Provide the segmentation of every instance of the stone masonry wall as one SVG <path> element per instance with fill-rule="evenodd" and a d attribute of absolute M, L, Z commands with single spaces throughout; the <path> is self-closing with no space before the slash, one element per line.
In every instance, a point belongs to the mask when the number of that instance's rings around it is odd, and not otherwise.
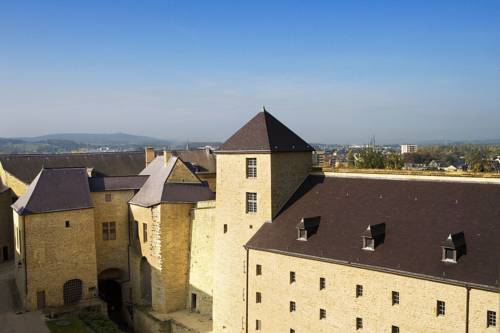
<path fill-rule="evenodd" d="M 134 191 L 113 191 L 111 192 L 95 192 L 91 194 L 94 205 L 96 248 L 97 256 L 97 270 L 98 274 L 107 269 L 114 268 L 118 268 L 125 274 L 124 279 L 128 274 L 128 256 L 127 256 L 129 236 L 128 232 L 129 226 L 129 208 L 128 201 L 133 197 Z M 103 240 L 103 222 L 116 222 L 116 240 Z M 111 195 L 111 202 L 105 202 L 106 193 Z"/>
<path fill-rule="evenodd" d="M 261 332 L 288 332 L 293 328 L 296 332 L 341 333 L 356 331 L 356 317 L 363 318 L 363 331 L 372 332 L 391 332 L 391 325 L 399 326 L 401 332 L 424 333 L 465 332 L 466 314 L 466 288 L 462 287 L 347 266 L 254 250 L 250 250 L 249 271 L 249 332 L 256 332 L 256 319 L 261 321 Z M 471 290 L 471 317 L 470 333 L 495 332 L 496 329 L 486 329 L 486 310 L 499 311 L 499 293 Z M 437 299 L 446 303 L 446 316 L 437 316 L 436 309 Z M 392 305 L 392 290 L 400 293 L 400 305 Z M 363 285 L 363 296 L 356 298 L 356 284 Z M 326 288 L 321 291 L 319 281 L 321 277 L 326 278 Z M 262 265 L 262 275 L 257 276 L 255 269 L 257 264 Z M 326 309 L 326 319 L 319 319 L 320 309 Z M 296 282 L 290 283 L 290 271 L 296 273 Z M 256 303 L 256 292 L 262 293 L 262 303 Z M 296 312 L 290 312 L 290 301 L 296 302 Z"/>
<path fill-rule="evenodd" d="M 207 316 L 212 317 L 213 289 L 213 277 L 215 269 L 214 264 L 215 208 L 215 201 L 198 202 L 192 213 L 191 230 L 190 253 L 189 286 L 186 302 L 188 308 L 192 309 L 191 298 L 191 294 L 196 294 L 196 309 L 193 310 Z"/>
<path fill-rule="evenodd" d="M 96 258 L 94 223 L 94 214 L 93 209 L 76 210 L 30 215 L 25 216 L 26 261 L 27 269 L 27 294 L 25 307 L 29 311 L 36 309 L 37 291 L 45 291 L 46 306 L 63 306 L 63 286 L 66 281 L 73 279 L 80 279 L 83 283 L 83 299 L 93 298 L 97 285 Z M 69 227 L 64 226 L 66 221 L 70 223 Z"/>

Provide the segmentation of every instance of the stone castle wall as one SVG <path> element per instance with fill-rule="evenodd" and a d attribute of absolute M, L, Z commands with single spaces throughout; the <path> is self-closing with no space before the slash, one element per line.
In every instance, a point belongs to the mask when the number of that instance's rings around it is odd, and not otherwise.
<path fill-rule="evenodd" d="M 296 332 L 339 333 L 356 331 L 356 317 L 363 318 L 363 331 L 374 332 L 390 332 L 392 325 L 398 326 L 401 332 L 430 333 L 449 332 L 465 332 L 467 291 L 465 287 L 435 282 L 365 269 L 255 250 L 249 250 L 249 332 L 256 332 L 256 320 L 261 320 L 262 332 L 288 332 L 293 328 Z M 494 328 L 486 329 L 486 310 L 499 311 L 499 293 L 472 289 L 470 301 L 470 333 L 495 332 Z M 437 299 L 446 303 L 446 316 L 437 316 Z M 400 293 L 400 305 L 392 305 L 392 290 Z M 356 288 L 358 284 L 363 286 L 363 296 L 356 298 Z M 326 278 L 326 288 L 320 291 L 320 277 Z M 320 309 L 326 309 L 326 319 L 319 319 Z M 256 265 L 262 265 L 262 275 L 256 276 Z M 290 301 L 296 302 L 296 312 L 290 312 Z M 261 304 L 256 302 L 256 292 L 261 292 L 262 298 Z M 290 271 L 295 272 L 296 282 L 290 283 Z"/>
<path fill-rule="evenodd" d="M 24 216 L 26 261 L 27 267 L 27 293 L 25 301 L 25 307 L 28 311 L 37 309 L 37 292 L 45 291 L 46 306 L 64 306 L 63 293 L 63 284 L 72 279 L 80 279 L 83 283 L 83 299 L 92 299 L 97 289 L 96 253 L 94 225 L 94 214 L 93 209 L 77 210 L 28 215 Z M 66 221 L 69 221 L 69 227 L 66 227 Z"/>

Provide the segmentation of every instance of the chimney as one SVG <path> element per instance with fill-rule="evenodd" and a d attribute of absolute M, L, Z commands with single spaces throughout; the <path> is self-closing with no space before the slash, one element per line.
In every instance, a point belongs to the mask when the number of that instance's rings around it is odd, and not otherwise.
<path fill-rule="evenodd" d="M 171 157 L 176 155 L 175 152 L 176 151 L 170 151 L 164 150 L 163 154 L 164 160 L 164 165 L 166 166 Z"/>
<path fill-rule="evenodd" d="M 145 163 L 147 167 L 151 162 L 152 162 L 155 157 L 155 152 L 153 147 L 146 147 L 145 150 Z"/>

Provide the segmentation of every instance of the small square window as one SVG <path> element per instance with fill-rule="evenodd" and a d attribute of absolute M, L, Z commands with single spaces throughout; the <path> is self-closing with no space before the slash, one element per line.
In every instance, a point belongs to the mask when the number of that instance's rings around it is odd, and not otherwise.
<path fill-rule="evenodd" d="M 296 277 L 295 272 L 291 271 L 290 274 L 290 284 L 295 283 L 296 281 Z"/>
<path fill-rule="evenodd" d="M 356 330 L 360 330 L 363 329 L 363 319 L 358 317 L 356 319 Z"/>
<path fill-rule="evenodd" d="M 392 305 L 398 305 L 400 302 L 399 292 L 395 291 L 392 291 Z"/>
<path fill-rule="evenodd" d="M 224 224 L 223 227 L 223 233 L 227 233 L 228 229 L 228 228 L 227 224 Z"/>
<path fill-rule="evenodd" d="M 296 310 L 296 303 L 294 301 L 290 301 L 289 307 L 289 311 L 291 312 L 295 312 Z"/>
<path fill-rule="evenodd" d="M 391 333 L 400 333 L 400 330 L 398 326 L 394 326 L 394 324 L 391 328 Z"/>
<path fill-rule="evenodd" d="M 112 197 L 111 193 L 106 193 L 105 196 L 105 202 L 110 202 L 112 201 Z"/>
<path fill-rule="evenodd" d="M 65 221 L 65 227 L 68 228 L 70 227 L 70 221 L 66 220 L 68 221 Z"/>
<path fill-rule="evenodd" d="M 487 327 L 496 327 L 496 312 L 494 311 L 487 311 Z"/>
<path fill-rule="evenodd" d="M 319 285 L 320 290 L 324 290 L 326 287 L 326 279 L 321 277 L 320 280 L 320 287 Z"/>
<path fill-rule="evenodd" d="M 262 301 L 262 296 L 260 292 L 256 292 L 256 303 L 261 303 Z"/>
<path fill-rule="evenodd" d="M 258 264 L 256 266 L 256 275 L 262 275 L 262 266 Z"/>
<path fill-rule="evenodd" d="M 356 298 L 364 296 L 363 295 L 363 286 L 361 285 L 356 285 Z"/>
<path fill-rule="evenodd" d="M 249 213 L 256 213 L 257 211 L 257 193 L 251 192 L 247 192 L 246 195 L 246 212 Z"/>
<path fill-rule="evenodd" d="M 256 158 L 247 158 L 246 161 L 246 174 L 247 178 L 256 178 L 257 176 L 257 167 Z"/>
<path fill-rule="evenodd" d="M 444 316 L 445 314 L 445 302 L 443 301 L 438 300 L 437 303 L 437 316 Z"/>
<path fill-rule="evenodd" d="M 256 320 L 256 330 L 261 330 L 261 320 Z"/>
<path fill-rule="evenodd" d="M 325 319 L 326 319 L 326 309 L 320 309 L 320 313 L 319 316 L 320 320 Z"/>

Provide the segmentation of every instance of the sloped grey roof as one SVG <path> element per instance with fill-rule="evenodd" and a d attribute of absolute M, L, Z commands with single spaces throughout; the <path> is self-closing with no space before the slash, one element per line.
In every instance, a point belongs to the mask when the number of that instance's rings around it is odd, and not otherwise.
<path fill-rule="evenodd" d="M 259 113 L 242 127 L 234 134 L 219 148 L 219 152 L 244 151 L 284 152 L 301 152 L 314 150 L 311 146 L 267 111 L 264 111 Z"/>
<path fill-rule="evenodd" d="M 247 244 L 248 248 L 317 258 L 350 264 L 411 274 L 498 288 L 500 264 L 500 186 L 492 184 L 477 184 L 454 182 L 444 182 L 326 177 L 310 175 L 288 202 L 272 223 L 265 223 Z M 385 238 L 375 251 L 363 251 L 361 238 L 368 224 L 386 223 Z M 458 243 L 451 239 L 453 247 L 466 242 L 467 252 L 454 264 L 443 263 L 441 245 L 451 233 L 463 236 Z M 306 241 L 297 241 L 297 224 L 305 216 L 322 216 L 317 233 Z"/>
<path fill-rule="evenodd" d="M 157 157 L 149 166 L 147 171 L 150 175 L 148 179 L 139 191 L 130 201 L 131 204 L 147 207 L 159 204 L 163 202 L 194 202 L 213 199 L 215 195 L 206 184 L 200 181 L 196 183 L 167 183 L 167 181 L 177 163 L 185 163 L 178 157 L 172 156 L 165 165 L 163 157 Z"/>
<path fill-rule="evenodd" d="M 93 168 L 94 172 L 103 176 L 121 176 L 138 175 L 145 166 L 145 157 L 144 152 L 114 152 L 110 153 L 79 153 L 57 154 L 16 154 L 0 155 L 0 162 L 5 170 L 26 184 L 30 184 L 43 167 L 48 168 L 72 168 L 76 167 L 89 168 Z"/>
<path fill-rule="evenodd" d="M 216 159 L 215 155 L 212 150 L 206 149 L 201 149 L 197 150 L 181 150 L 169 151 L 174 156 L 180 157 L 185 164 L 195 173 L 216 173 Z M 140 175 L 150 175 L 156 170 L 164 164 L 163 157 L 163 152 L 159 152 L 158 156 L 143 170 L 140 173 Z"/>
<path fill-rule="evenodd" d="M 43 169 L 40 172 L 29 186 L 27 192 L 18 199 L 11 207 L 20 215 L 58 211 L 91 208 L 93 206 L 90 195 L 87 173 L 86 168 L 57 168 L 55 169 Z"/>
<path fill-rule="evenodd" d="M 147 180 L 148 176 L 128 176 L 106 177 L 95 177 L 89 178 L 89 184 L 91 192 L 116 191 L 121 190 L 137 190 L 141 188 Z"/>

